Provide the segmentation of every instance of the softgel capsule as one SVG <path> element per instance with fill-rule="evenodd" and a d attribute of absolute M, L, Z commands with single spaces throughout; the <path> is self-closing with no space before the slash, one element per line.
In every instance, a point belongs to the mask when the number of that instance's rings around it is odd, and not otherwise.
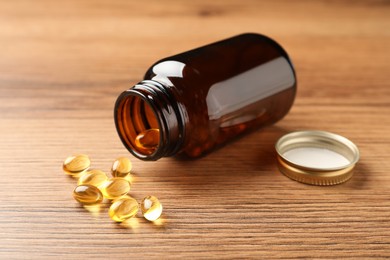
<path fill-rule="evenodd" d="M 125 195 L 129 192 L 131 187 L 130 182 L 123 178 L 117 177 L 108 180 L 101 185 L 100 188 L 105 198 L 110 199 L 116 199 L 121 197 Z"/>
<path fill-rule="evenodd" d="M 121 158 L 117 158 L 114 162 L 111 169 L 111 173 L 113 177 L 120 177 L 125 178 L 129 176 L 132 168 L 132 164 L 130 160 L 128 158 L 124 157 L 119 157 Z"/>
<path fill-rule="evenodd" d="M 78 181 L 78 185 L 83 185 L 88 184 L 93 186 L 98 187 L 105 183 L 106 182 L 108 178 L 106 174 L 102 171 L 97 169 L 92 169 L 94 170 L 90 170 L 81 175 Z"/>
<path fill-rule="evenodd" d="M 147 196 L 142 200 L 141 205 L 142 215 L 143 213 L 144 218 L 150 221 L 154 221 L 158 219 L 161 216 L 162 212 L 162 205 L 156 196 Z"/>
<path fill-rule="evenodd" d="M 81 154 L 77 154 L 79 155 L 73 155 L 68 157 L 64 160 L 63 167 L 64 172 L 71 176 L 78 177 L 83 173 L 89 169 L 91 163 L 89 158 L 87 155 Z"/>
<path fill-rule="evenodd" d="M 79 185 L 74 189 L 73 194 L 74 199 L 80 203 L 84 205 L 92 205 L 101 203 L 103 200 L 103 196 L 99 189 L 97 187 L 90 185 Z"/>
<path fill-rule="evenodd" d="M 123 197 L 113 201 L 113 202 L 110 207 L 109 211 L 109 215 L 111 219 L 117 222 L 122 222 L 135 216 L 139 210 L 139 206 L 137 201 L 133 198 L 127 195 Z"/>
<path fill-rule="evenodd" d="M 63 164 L 63 168 L 64 172 L 74 177 L 79 177 L 78 182 L 78 186 L 74 189 L 73 194 L 74 199 L 83 205 L 94 205 L 102 203 L 105 197 L 112 201 L 108 213 L 111 219 L 117 222 L 123 222 L 135 216 L 140 208 L 145 219 L 152 221 L 158 220 L 162 213 L 162 206 L 159 200 L 154 196 L 148 196 L 144 198 L 140 204 L 132 197 L 127 194 L 131 188 L 131 184 L 128 180 L 132 166 L 131 162 L 128 158 L 122 157 L 117 158 L 112 165 L 111 172 L 114 177 L 109 179 L 103 171 L 96 169 L 89 170 L 91 162 L 87 155 L 80 154 L 67 157 Z"/>

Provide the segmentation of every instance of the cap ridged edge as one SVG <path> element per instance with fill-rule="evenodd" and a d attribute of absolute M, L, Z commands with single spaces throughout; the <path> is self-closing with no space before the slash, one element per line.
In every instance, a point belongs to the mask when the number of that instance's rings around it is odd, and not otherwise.
<path fill-rule="evenodd" d="M 329 186 L 343 183 L 350 179 L 353 175 L 353 170 L 357 161 L 359 160 L 359 151 L 355 144 L 346 138 L 336 134 L 323 131 L 302 131 L 292 132 L 281 137 L 277 142 L 275 146 L 277 154 L 277 158 L 279 170 L 286 176 L 293 180 L 307 184 L 322 186 Z M 323 147 L 334 151 L 340 153 L 348 158 L 351 163 L 343 167 L 323 168 L 309 167 L 297 164 L 283 157 L 284 152 L 301 146 L 304 147 L 309 144 L 307 147 Z"/>
<path fill-rule="evenodd" d="M 283 159 L 278 156 L 278 165 L 279 169 L 283 174 L 291 179 L 302 183 L 319 186 L 328 186 L 340 184 L 345 182 L 349 180 L 353 175 L 353 171 L 354 166 L 351 166 L 345 169 L 345 173 L 339 176 L 326 177 L 322 176 L 316 176 L 316 173 L 310 172 L 310 175 L 290 166 L 283 161 Z"/>

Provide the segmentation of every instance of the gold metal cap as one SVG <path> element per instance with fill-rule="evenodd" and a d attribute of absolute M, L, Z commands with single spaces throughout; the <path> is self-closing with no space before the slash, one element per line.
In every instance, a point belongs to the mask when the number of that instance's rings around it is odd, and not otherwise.
<path fill-rule="evenodd" d="M 353 169 L 359 158 L 359 151 L 356 145 L 345 137 L 333 133 L 322 131 L 299 131 L 292 132 L 281 137 L 277 142 L 275 146 L 278 155 L 277 158 L 279 168 L 282 173 L 288 177 L 299 182 L 315 185 L 333 185 L 343 183 L 352 177 L 353 173 Z"/>

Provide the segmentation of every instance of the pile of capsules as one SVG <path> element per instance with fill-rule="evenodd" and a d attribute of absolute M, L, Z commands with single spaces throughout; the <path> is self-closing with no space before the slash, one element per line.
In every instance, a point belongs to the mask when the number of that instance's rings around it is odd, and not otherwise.
<path fill-rule="evenodd" d="M 78 184 L 73 193 L 73 198 L 83 205 L 94 205 L 102 203 L 105 198 L 111 201 L 112 203 L 109 209 L 109 215 L 111 219 L 117 222 L 122 222 L 135 216 L 140 208 L 145 219 L 151 221 L 155 221 L 161 216 L 162 210 L 162 206 L 158 199 L 154 196 L 146 196 L 139 205 L 135 199 L 128 195 L 131 187 L 131 175 L 132 163 L 128 158 L 122 157 L 115 160 L 111 169 L 112 178 L 108 178 L 106 174 L 102 171 L 97 169 L 89 169 L 91 163 L 90 158 L 86 155 L 80 154 L 67 157 L 63 164 L 63 168 L 64 172 L 78 179 Z"/>

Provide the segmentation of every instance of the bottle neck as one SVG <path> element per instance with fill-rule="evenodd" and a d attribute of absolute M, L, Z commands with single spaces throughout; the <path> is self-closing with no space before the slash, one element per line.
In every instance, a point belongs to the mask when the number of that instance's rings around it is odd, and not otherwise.
<path fill-rule="evenodd" d="M 126 148 L 136 157 L 143 160 L 155 160 L 176 154 L 182 147 L 184 136 L 184 123 L 182 109 L 176 101 L 173 95 L 165 85 L 155 80 L 143 80 L 130 89 L 123 92 L 118 98 L 115 105 L 114 114 L 116 128 L 121 139 Z M 146 149 L 135 140 L 147 130 L 159 131 L 159 139 L 155 147 Z"/>

